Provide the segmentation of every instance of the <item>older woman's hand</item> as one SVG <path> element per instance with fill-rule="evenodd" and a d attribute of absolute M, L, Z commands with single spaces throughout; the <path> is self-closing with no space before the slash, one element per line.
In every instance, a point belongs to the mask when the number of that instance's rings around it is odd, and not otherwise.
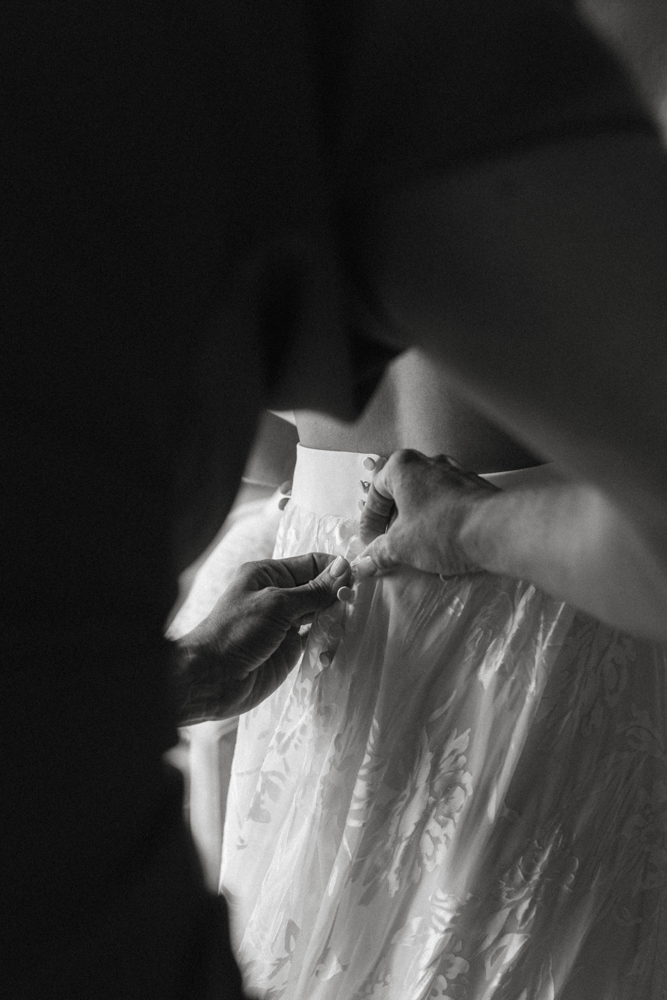
<path fill-rule="evenodd" d="M 303 649 L 300 627 L 311 622 L 316 612 L 332 604 L 339 588 L 350 582 L 350 565 L 344 558 L 318 553 L 282 559 L 247 563 L 240 567 L 234 580 L 207 617 L 192 631 L 177 641 L 172 675 L 181 726 L 208 720 L 228 718 L 251 710 L 277 689 L 296 664 Z"/>
<path fill-rule="evenodd" d="M 454 460 L 442 455 L 430 458 L 417 451 L 403 450 L 393 454 L 375 476 L 361 516 L 361 537 L 368 545 L 356 563 L 357 579 L 387 572 L 401 564 L 445 576 L 476 572 L 479 568 L 471 560 L 463 544 L 461 533 L 471 510 L 497 492 L 496 488 L 475 474 L 466 471 Z"/>

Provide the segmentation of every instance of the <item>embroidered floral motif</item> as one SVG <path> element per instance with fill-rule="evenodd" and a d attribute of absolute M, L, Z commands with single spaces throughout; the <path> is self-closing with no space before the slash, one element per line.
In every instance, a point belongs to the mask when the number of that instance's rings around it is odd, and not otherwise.
<path fill-rule="evenodd" d="M 359 992 L 355 996 L 354 1000 L 388 1000 L 391 994 L 392 980 L 391 974 L 386 971 L 386 963 L 381 961 L 378 971 L 371 981 L 365 984 Z"/>
<path fill-rule="evenodd" d="M 441 971 L 437 976 L 427 1000 L 464 1000 L 468 985 L 465 975 L 470 967 L 468 962 L 455 953 L 461 950 L 460 941 L 455 947 L 454 952 L 446 952 L 439 963 Z"/>
<path fill-rule="evenodd" d="M 430 814 L 422 833 L 421 844 L 421 855 L 426 870 L 430 872 L 443 863 L 446 851 L 454 834 L 457 819 L 472 792 L 472 774 L 465 769 L 466 758 L 463 752 L 468 747 L 470 730 L 457 737 L 455 730 L 450 742 L 446 743 L 440 755 L 431 783 L 426 813 L 430 808 Z"/>
<path fill-rule="evenodd" d="M 272 1000 L 555 1000 L 574 969 L 584 979 L 586 1000 L 609 1000 L 596 985 L 611 978 L 619 983 L 617 1000 L 662 1000 L 667 973 L 667 658 L 664 650 L 618 634 L 520 582 L 481 574 L 445 583 L 426 574 L 397 573 L 366 584 L 347 612 L 345 632 L 333 669 L 316 672 L 317 642 L 286 684 L 240 726 L 224 846 L 223 882 L 235 899 L 233 926 L 248 991 Z M 309 551 L 354 552 L 360 544 L 354 523 L 305 513 L 292 501 L 283 516 L 280 556 Z M 620 945 L 591 951 L 591 942 L 610 940 Z M 585 942 L 585 968 L 578 967 Z"/>

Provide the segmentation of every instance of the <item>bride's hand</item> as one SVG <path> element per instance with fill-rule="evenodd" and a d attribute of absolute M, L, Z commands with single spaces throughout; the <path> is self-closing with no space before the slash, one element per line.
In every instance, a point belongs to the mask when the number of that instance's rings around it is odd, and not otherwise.
<path fill-rule="evenodd" d="M 385 573 L 401 564 L 445 576 L 451 576 L 478 571 L 466 552 L 461 536 L 468 514 L 481 502 L 485 502 L 497 489 L 478 476 L 463 469 L 455 460 L 443 455 L 430 458 L 417 451 L 403 450 L 393 454 L 375 476 L 361 516 L 361 538 L 368 545 L 356 562 L 357 579 Z"/>
<path fill-rule="evenodd" d="M 297 663 L 303 648 L 300 627 L 311 622 L 316 612 L 332 604 L 340 587 L 350 582 L 350 565 L 344 558 L 318 553 L 282 559 L 247 563 L 240 567 L 233 582 L 204 621 L 176 643 L 176 660 L 172 673 L 181 726 L 208 720 L 228 718 L 251 710 L 277 689 Z"/>

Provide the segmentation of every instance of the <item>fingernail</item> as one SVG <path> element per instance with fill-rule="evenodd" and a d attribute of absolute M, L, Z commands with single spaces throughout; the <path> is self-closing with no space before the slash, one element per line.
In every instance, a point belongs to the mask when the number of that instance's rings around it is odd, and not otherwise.
<path fill-rule="evenodd" d="M 331 565 L 330 570 L 333 577 L 336 578 L 342 576 L 348 567 L 348 563 L 342 556 L 338 556 Z"/>
<path fill-rule="evenodd" d="M 339 588 L 337 592 L 337 599 L 342 602 L 350 602 L 353 597 L 353 592 L 351 588 L 344 586 Z"/>
<path fill-rule="evenodd" d="M 376 574 L 377 568 L 371 557 L 363 557 L 358 560 L 355 567 L 357 580 L 364 579 Z"/>

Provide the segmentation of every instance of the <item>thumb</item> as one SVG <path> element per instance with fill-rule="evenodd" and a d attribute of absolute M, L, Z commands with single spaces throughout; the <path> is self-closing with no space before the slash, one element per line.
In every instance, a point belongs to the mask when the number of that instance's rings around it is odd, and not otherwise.
<path fill-rule="evenodd" d="M 360 534 L 362 541 L 369 543 L 378 536 L 384 533 L 395 510 L 395 506 L 393 497 L 384 493 L 379 489 L 381 476 L 379 473 L 372 483 L 361 514 L 360 523 Z M 385 485 L 385 490 L 389 491 Z"/>
<path fill-rule="evenodd" d="M 391 533 L 387 533 L 375 538 L 360 555 L 355 563 L 356 577 L 358 581 L 369 577 L 382 575 L 390 571 L 400 564 L 400 560 L 393 553 L 393 539 Z"/>
<path fill-rule="evenodd" d="M 300 620 L 332 604 L 336 599 L 337 592 L 342 586 L 349 585 L 351 578 L 351 570 L 349 562 L 340 555 L 330 563 L 317 577 L 298 587 L 281 589 L 280 593 L 283 604 L 283 614 L 293 623 L 301 623 Z"/>

